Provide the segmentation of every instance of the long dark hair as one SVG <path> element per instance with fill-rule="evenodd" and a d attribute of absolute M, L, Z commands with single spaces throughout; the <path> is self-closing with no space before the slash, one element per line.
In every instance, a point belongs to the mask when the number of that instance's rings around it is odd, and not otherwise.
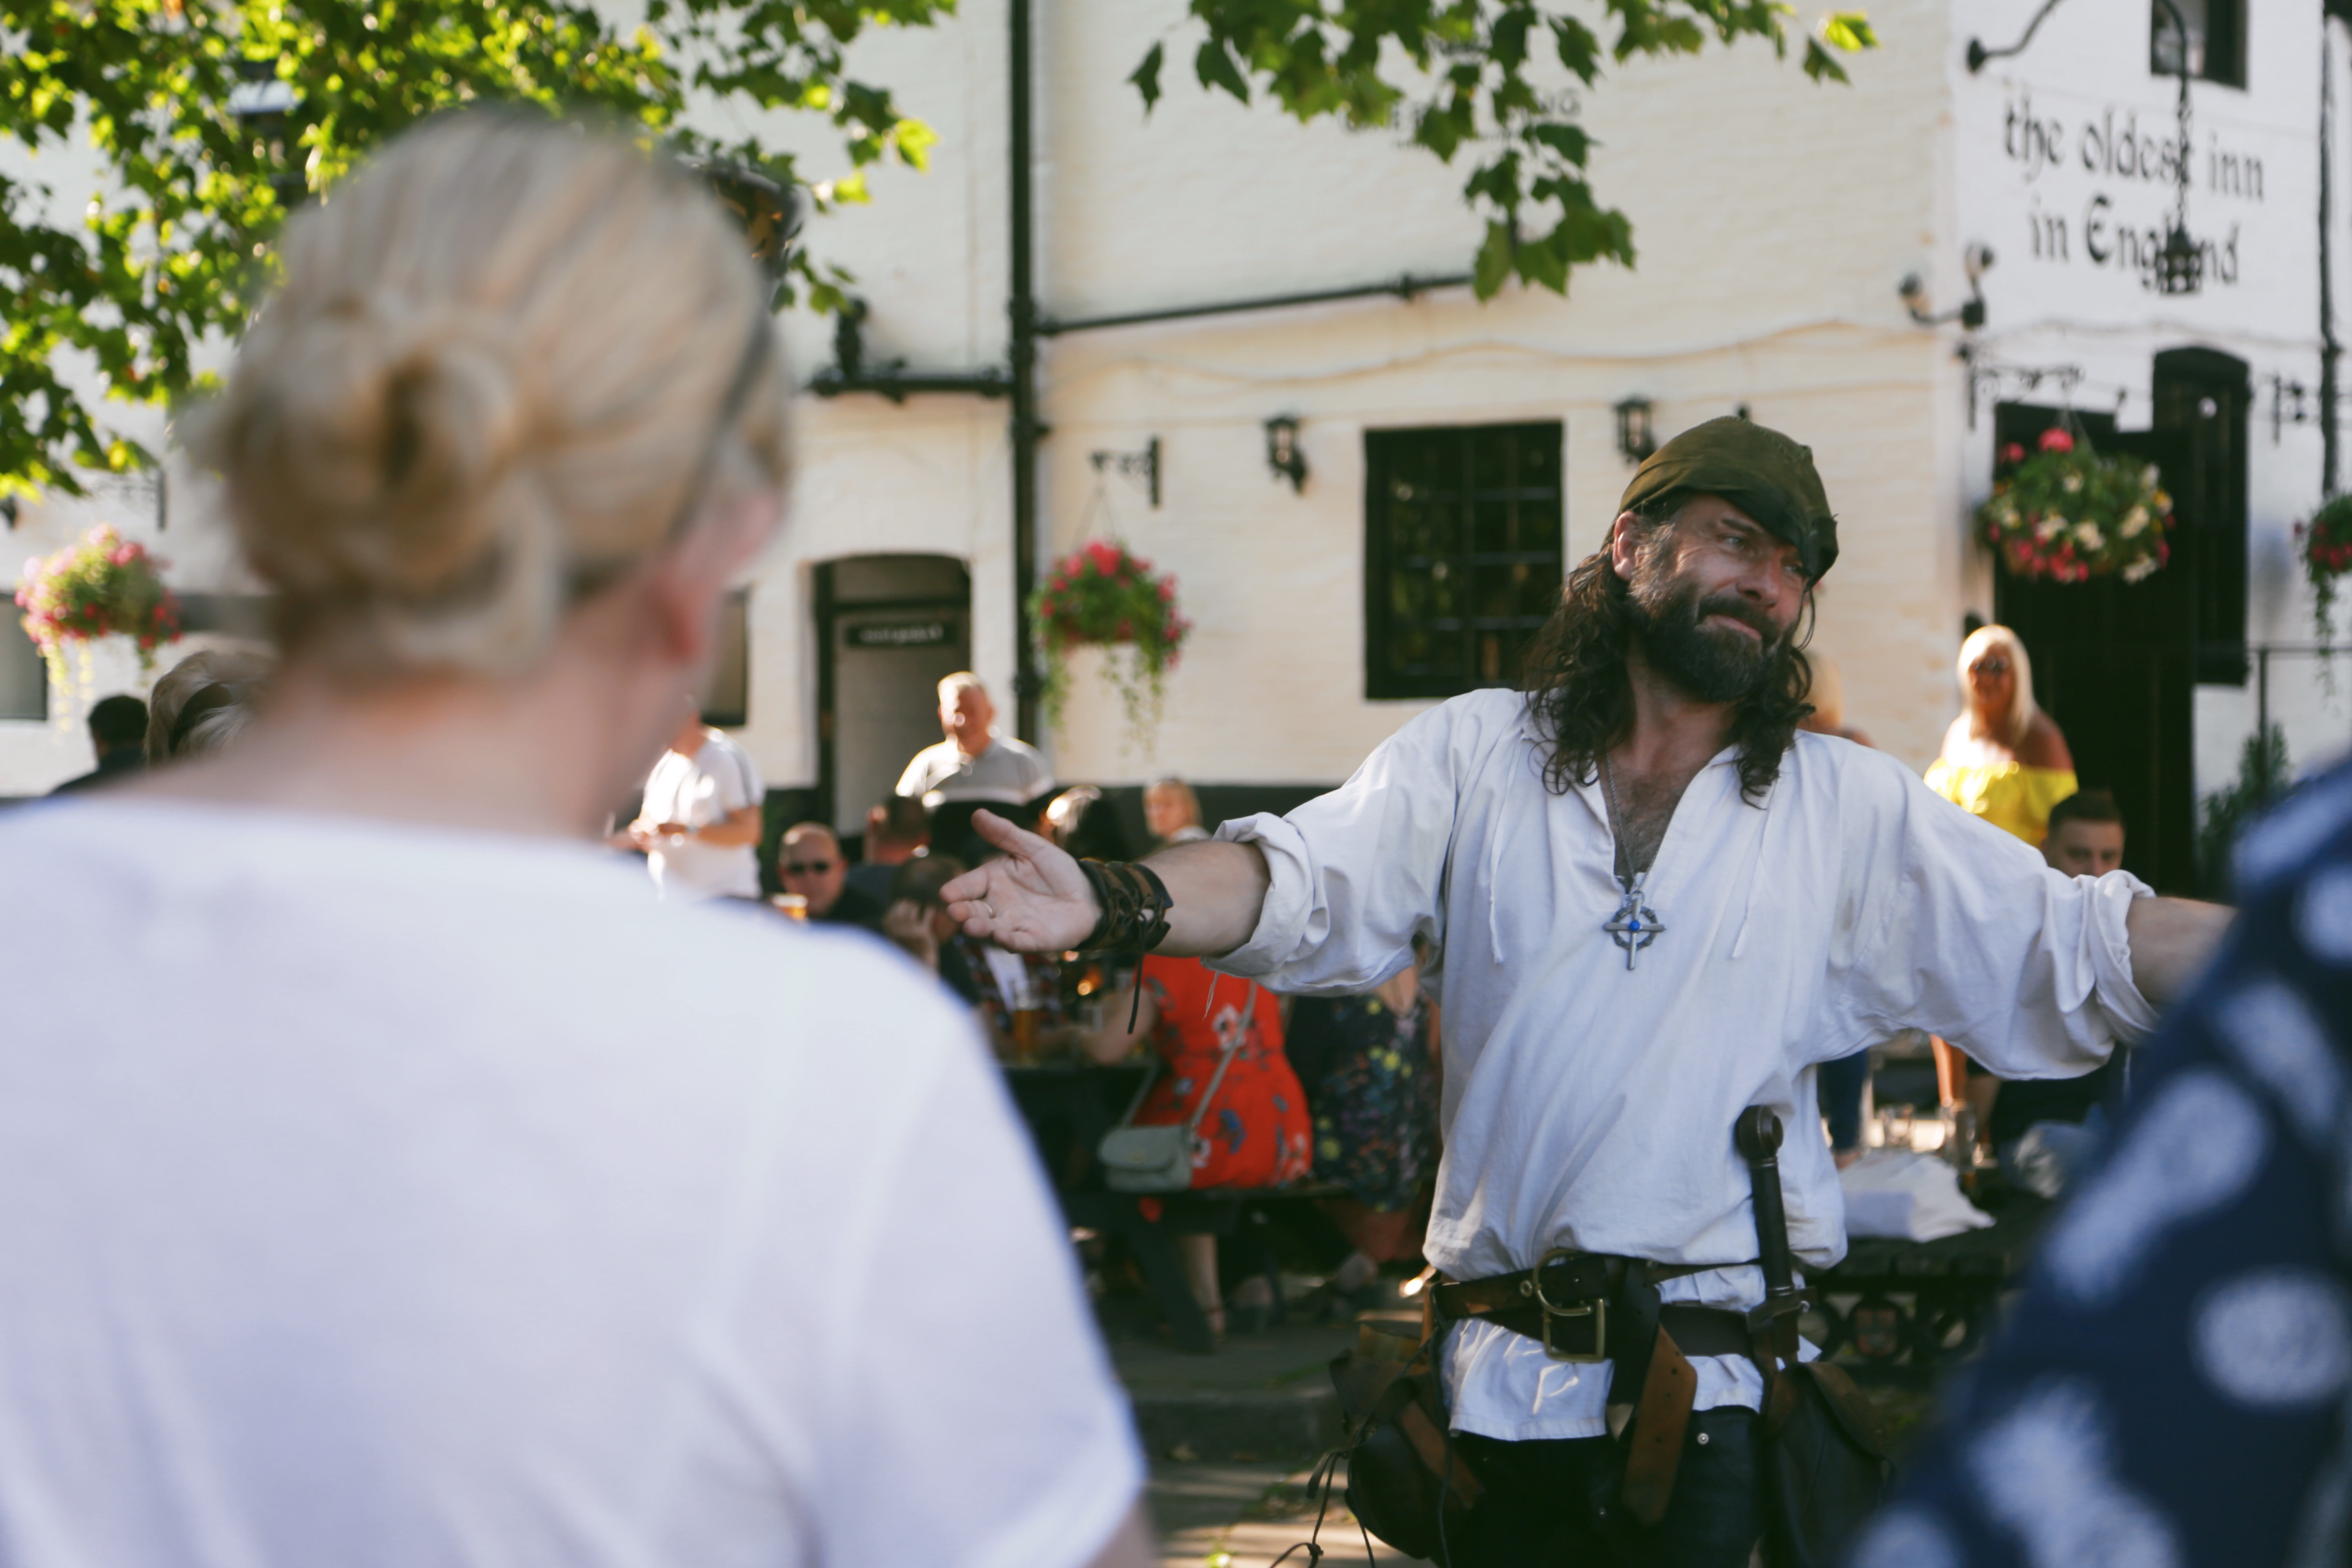
<path fill-rule="evenodd" d="M 1594 780 L 1601 756 L 1631 736 L 1634 718 L 1625 656 L 1638 618 L 1628 584 L 1616 573 L 1606 545 L 1571 570 L 1557 609 L 1524 650 L 1522 667 L 1528 710 L 1550 748 L 1545 765 L 1546 785 L 1557 795 Z M 1809 698 L 1811 676 L 1802 644 L 1810 638 L 1811 594 L 1806 634 L 1784 641 L 1754 692 L 1734 704 L 1728 739 L 1738 745 L 1742 795 L 1750 804 L 1759 804 L 1774 781 L 1801 721 L 1812 711 Z M 1686 498 L 1669 495 L 1643 509 L 1645 560 L 1657 560 L 1668 542 L 1673 517 Z"/>

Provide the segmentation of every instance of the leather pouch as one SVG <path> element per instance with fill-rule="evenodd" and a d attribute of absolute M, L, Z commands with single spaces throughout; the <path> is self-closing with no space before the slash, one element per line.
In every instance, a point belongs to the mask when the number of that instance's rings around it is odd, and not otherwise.
<path fill-rule="evenodd" d="M 1350 1510 L 1370 1533 L 1409 1556 L 1442 1562 L 1439 1512 L 1442 1499 L 1448 1536 L 1463 1530 L 1484 1489 L 1464 1457 L 1446 1441 L 1447 1420 L 1438 1377 L 1422 1343 L 1365 1325 L 1360 1329 L 1358 1350 L 1335 1359 L 1330 1367 L 1348 1425 L 1346 1499 Z M 1451 1487 L 1441 1484 L 1440 1474 L 1451 1474 Z"/>
<path fill-rule="evenodd" d="M 1786 1369 L 1774 1377 L 1765 1425 L 1765 1478 L 1769 1498 L 1766 1555 L 1769 1568 L 1825 1568 L 1840 1561 L 1842 1550 L 1890 1491 L 1895 1474 L 1884 1431 L 1869 1401 L 1840 1368 L 1818 1361 Z"/>

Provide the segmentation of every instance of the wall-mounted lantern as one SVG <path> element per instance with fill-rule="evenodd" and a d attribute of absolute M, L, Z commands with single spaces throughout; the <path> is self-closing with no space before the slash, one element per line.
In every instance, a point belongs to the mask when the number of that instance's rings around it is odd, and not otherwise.
<path fill-rule="evenodd" d="M 1639 465 L 1656 450 L 1652 415 L 1654 406 L 1647 398 L 1632 397 L 1614 405 L 1618 448 L 1627 462 Z"/>
<path fill-rule="evenodd" d="M 1898 295 L 1915 323 L 1925 326 L 1936 326 L 1957 321 L 1967 331 L 1980 329 L 1986 321 L 1986 308 L 1980 287 L 1981 275 L 1994 265 L 1995 255 L 1989 246 L 1972 243 L 1963 250 L 1963 267 L 1969 289 L 1969 298 L 1955 310 L 1940 314 L 1930 313 L 1926 288 L 1916 274 L 1906 275 L 1898 285 Z"/>
<path fill-rule="evenodd" d="M 715 197 L 737 221 L 754 258 L 769 282 L 771 309 L 782 293 L 795 239 L 805 214 L 798 188 L 783 184 L 748 166 L 721 160 L 688 156 L 680 160 L 682 165 L 700 177 Z M 865 306 L 857 301 L 857 319 L 862 321 Z"/>
<path fill-rule="evenodd" d="M 1270 470 L 1276 479 L 1288 479 L 1296 493 L 1302 492 L 1309 469 L 1297 440 L 1299 418 L 1290 416 L 1280 416 L 1265 420 L 1266 459 Z"/>
<path fill-rule="evenodd" d="M 2157 292 L 2168 296 L 2191 295 L 2200 292 L 2203 268 L 2203 251 L 2186 230 L 2185 211 L 2169 226 L 2163 247 L 2158 254 L 2153 279 Z"/>

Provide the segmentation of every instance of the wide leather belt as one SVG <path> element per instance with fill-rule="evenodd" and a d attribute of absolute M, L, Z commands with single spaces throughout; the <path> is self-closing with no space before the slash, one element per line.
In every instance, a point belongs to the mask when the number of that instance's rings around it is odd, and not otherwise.
<path fill-rule="evenodd" d="M 1618 1299 L 1631 1260 L 1618 1256 L 1584 1253 L 1554 1253 L 1538 1268 L 1476 1280 L 1442 1283 L 1434 1289 L 1436 1312 L 1448 1321 L 1487 1321 L 1545 1343 L 1555 1358 L 1588 1362 L 1606 1359 L 1608 1302 Z M 1753 1348 L 1745 1315 L 1739 1311 L 1672 1303 L 1662 1306 L 1659 1320 L 1685 1355 L 1748 1355 Z M 1647 1266 L 1653 1282 L 1703 1271 L 1706 1266 Z"/>

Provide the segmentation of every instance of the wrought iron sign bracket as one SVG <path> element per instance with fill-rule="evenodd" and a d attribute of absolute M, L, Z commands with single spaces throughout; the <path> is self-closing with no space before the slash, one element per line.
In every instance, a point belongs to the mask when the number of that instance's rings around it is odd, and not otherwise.
<path fill-rule="evenodd" d="M 1139 480 L 1145 488 L 1151 509 L 1158 510 L 1161 503 L 1160 440 L 1154 435 L 1140 452 L 1098 450 L 1088 453 L 1088 460 L 1096 472 L 1115 471 L 1132 480 Z"/>

